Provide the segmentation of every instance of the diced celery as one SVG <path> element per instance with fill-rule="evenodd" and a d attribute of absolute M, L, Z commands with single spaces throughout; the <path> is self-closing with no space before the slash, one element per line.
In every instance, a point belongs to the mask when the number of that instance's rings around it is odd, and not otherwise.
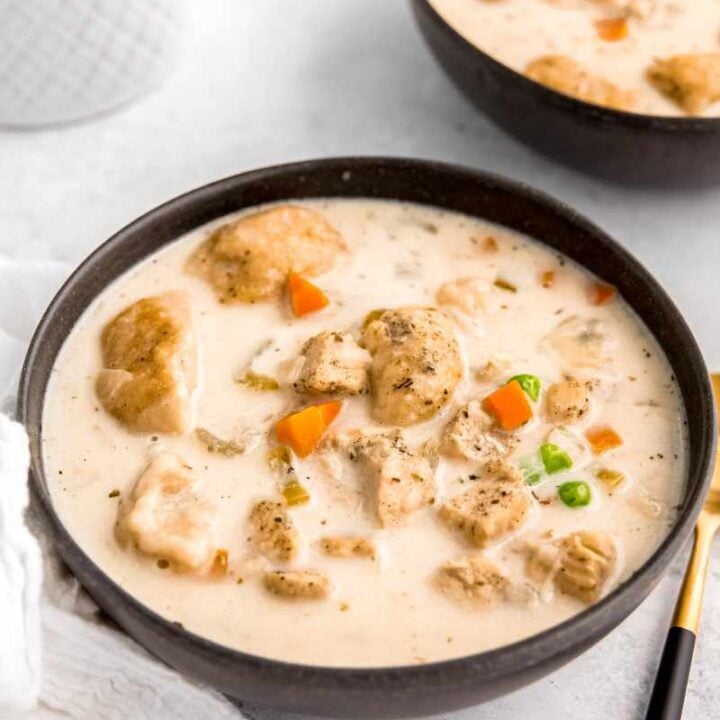
<path fill-rule="evenodd" d="M 293 480 L 286 485 L 283 490 L 283 496 L 288 506 L 293 506 L 305 503 L 310 500 L 310 495 L 306 488 L 297 481 Z"/>
<path fill-rule="evenodd" d="M 526 484 L 531 486 L 539 483 L 544 473 L 544 468 L 540 458 L 536 455 L 532 455 L 519 459 L 519 466 Z"/>
<path fill-rule="evenodd" d="M 595 477 L 604 485 L 607 490 L 613 490 L 620 486 L 625 480 L 625 474 L 619 470 L 603 467 L 595 469 Z"/>
<path fill-rule="evenodd" d="M 269 376 L 256 373 L 249 369 L 237 382 L 251 389 L 258 391 L 271 391 L 279 389 L 280 385 L 276 379 Z"/>
<path fill-rule="evenodd" d="M 279 445 L 270 449 L 267 454 L 267 462 L 271 469 L 282 472 L 287 472 L 287 470 L 292 464 L 292 460 L 290 451 L 288 447 L 284 445 Z"/>
<path fill-rule="evenodd" d="M 205 447 L 208 452 L 215 453 L 228 457 L 232 457 L 244 453 L 247 448 L 246 444 L 229 440 L 224 440 L 205 429 L 200 427 L 195 430 L 196 436 Z"/>

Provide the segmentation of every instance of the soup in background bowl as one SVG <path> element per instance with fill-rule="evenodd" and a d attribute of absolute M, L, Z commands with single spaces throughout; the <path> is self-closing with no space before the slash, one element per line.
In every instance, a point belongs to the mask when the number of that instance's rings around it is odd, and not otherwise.
<path fill-rule="evenodd" d="M 720 112 L 720 4 L 717 0 L 696 0 L 690 4 L 669 0 L 431 0 L 431 4 L 440 15 L 467 40 L 511 68 L 544 85 L 584 101 L 624 111 L 657 116 L 702 115 L 716 118 Z"/>
<path fill-rule="evenodd" d="M 502 129 L 546 154 L 592 175 L 627 184 L 663 187 L 697 187 L 717 184 L 720 177 L 720 120 L 717 116 L 720 70 L 718 0 L 681 3 L 667 1 L 615 0 L 412 0 L 414 15 L 422 35 L 438 62 L 461 91 Z"/>
<path fill-rule="evenodd" d="M 651 277 L 601 232 L 541 195 L 484 175 L 426 162 L 370 160 L 321 161 L 252 173 L 202 188 L 149 214 L 96 251 L 62 290 L 42 323 L 27 359 L 20 410 L 32 432 L 36 489 L 59 539 L 58 549 L 94 597 L 141 643 L 180 669 L 242 699 L 298 710 L 358 716 L 430 713 L 486 699 L 550 670 L 607 632 L 644 597 L 687 533 L 697 511 L 712 444 L 712 412 L 702 360 L 681 318 Z"/>

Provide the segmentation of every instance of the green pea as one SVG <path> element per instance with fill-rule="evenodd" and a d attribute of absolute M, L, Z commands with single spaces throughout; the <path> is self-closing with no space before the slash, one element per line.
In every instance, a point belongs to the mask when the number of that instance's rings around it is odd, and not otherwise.
<path fill-rule="evenodd" d="M 531 486 L 539 483 L 542 477 L 544 470 L 543 466 L 539 459 L 536 455 L 525 457 L 519 460 L 519 466 L 526 484 Z"/>
<path fill-rule="evenodd" d="M 541 387 L 541 381 L 537 376 L 530 374 L 520 374 L 511 378 L 509 382 L 514 380 L 518 382 L 526 394 L 535 402 L 538 400 Z"/>
<path fill-rule="evenodd" d="M 540 451 L 543 464 L 547 473 L 552 474 L 568 469 L 572 468 L 573 464 L 571 457 L 568 453 L 557 445 L 552 443 L 546 443 L 541 446 Z"/>
<path fill-rule="evenodd" d="M 591 501 L 592 495 L 590 487 L 588 483 L 584 481 L 569 481 L 558 486 L 558 494 L 563 503 L 567 506 L 573 508 L 587 506 Z"/>

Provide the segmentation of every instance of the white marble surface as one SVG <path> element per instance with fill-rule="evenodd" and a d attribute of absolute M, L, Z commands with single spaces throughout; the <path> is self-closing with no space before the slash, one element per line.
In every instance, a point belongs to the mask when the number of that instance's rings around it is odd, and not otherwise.
<path fill-rule="evenodd" d="M 689 193 L 664 193 L 616 188 L 552 164 L 505 136 L 476 113 L 443 76 L 420 41 L 405 0 L 265 0 L 258 2 L 207 0 L 194 4 L 183 63 L 169 83 L 157 93 L 123 112 L 76 126 L 33 133 L 0 133 L 0 253 L 28 260 L 45 259 L 75 262 L 120 226 L 164 200 L 203 183 L 249 168 L 318 156 L 360 154 L 418 156 L 468 164 L 526 181 L 572 204 L 624 242 L 652 270 L 684 310 L 712 366 L 720 367 L 720 327 L 714 322 L 720 301 L 720 240 L 720 190 Z M 454 716 L 492 720 L 641 718 L 679 580 L 679 562 L 657 590 L 622 626 L 581 658 L 537 684 L 491 704 Z M 697 720 L 720 717 L 720 543 L 708 588 L 703 629 L 691 677 L 685 717 Z M 61 717 L 42 707 L 32 719 Z M 274 718 L 273 714 L 258 712 L 257 718 Z"/>

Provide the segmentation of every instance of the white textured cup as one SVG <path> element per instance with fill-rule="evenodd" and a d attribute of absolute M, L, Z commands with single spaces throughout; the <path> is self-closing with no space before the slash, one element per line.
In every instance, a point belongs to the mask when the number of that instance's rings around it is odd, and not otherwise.
<path fill-rule="evenodd" d="M 30 127 L 74 121 L 117 108 L 157 85 L 168 75 L 176 59 L 184 16 L 184 2 L 179 0 L 13 0 L 0 0 L 0 126 Z"/>

